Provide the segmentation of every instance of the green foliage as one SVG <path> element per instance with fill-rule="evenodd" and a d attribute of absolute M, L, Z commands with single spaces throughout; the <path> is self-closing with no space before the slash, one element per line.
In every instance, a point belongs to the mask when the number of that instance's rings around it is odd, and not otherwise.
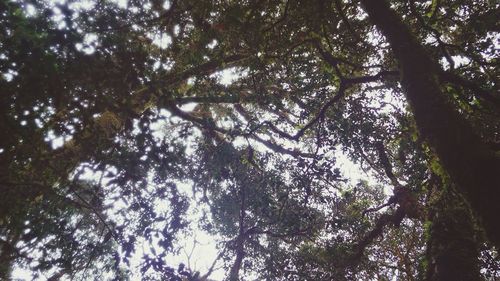
<path fill-rule="evenodd" d="M 468 206 L 450 199 L 450 204 L 434 204 L 429 183 L 437 173 L 448 184 L 448 174 L 434 153 L 422 140 L 399 81 L 399 64 L 384 37 L 376 31 L 358 1 L 128 1 L 125 8 L 112 1 L 71 1 L 60 2 L 44 1 L 4 1 L 0 3 L 0 159 L 0 279 L 7 278 L 13 268 L 29 269 L 34 280 L 46 276 L 79 280 L 124 280 L 141 275 L 144 280 L 201 280 L 205 272 L 170 263 L 170 256 L 180 252 L 183 238 L 192 235 L 197 226 L 214 236 L 220 247 L 220 257 L 212 257 L 230 279 L 299 280 L 410 280 L 430 269 L 425 241 L 439 244 L 449 236 L 435 235 L 437 226 L 428 213 L 435 210 L 449 215 L 441 224 L 460 225 L 455 212 L 471 213 Z M 487 1 L 438 1 L 393 2 L 393 8 L 408 24 L 411 32 L 421 39 L 430 58 L 452 79 L 439 78 L 439 86 L 492 150 L 498 150 L 499 120 L 495 39 L 497 7 Z M 478 267 L 487 268 L 488 276 L 499 277 L 498 254 L 485 246 Z M 473 219 L 461 226 L 468 228 L 481 229 Z M 476 262 L 476 257 L 460 255 L 463 261 Z M 474 233 L 475 243 L 482 244 L 485 238 Z M 189 214 L 196 209 L 202 213 L 201 218 Z M 359 168 L 353 177 L 348 165 Z M 234 70 L 233 78 L 220 74 Z"/>

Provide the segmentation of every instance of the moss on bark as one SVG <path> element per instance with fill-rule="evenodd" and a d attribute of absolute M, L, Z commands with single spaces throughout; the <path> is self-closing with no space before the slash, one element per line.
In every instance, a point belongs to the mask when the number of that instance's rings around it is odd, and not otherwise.
<path fill-rule="evenodd" d="M 387 39 L 399 64 L 402 75 L 401 82 L 407 99 L 411 107 L 420 136 L 432 149 L 452 181 L 456 184 L 457 188 L 465 197 L 481 220 L 489 238 L 496 247 L 500 248 L 500 223 L 498 223 L 498 214 L 500 214 L 500 160 L 482 141 L 464 117 L 460 115 L 447 95 L 442 90 L 437 78 L 440 66 L 430 56 L 398 15 L 393 11 L 385 0 L 361 0 L 365 10 L 374 24 L 378 27 Z"/>
<path fill-rule="evenodd" d="M 469 207 L 463 198 L 456 193 L 450 188 L 442 188 L 438 189 L 434 188 L 431 205 L 429 209 L 429 221 L 426 235 L 427 239 L 426 262 L 425 280 L 429 281 L 448 280 L 465 280 L 469 281 L 482 280 L 480 274 L 478 263 L 479 250 L 476 238 L 475 225 Z"/>

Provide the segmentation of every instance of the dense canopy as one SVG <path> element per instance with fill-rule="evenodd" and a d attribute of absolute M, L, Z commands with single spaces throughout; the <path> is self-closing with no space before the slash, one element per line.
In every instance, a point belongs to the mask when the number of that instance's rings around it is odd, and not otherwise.
<path fill-rule="evenodd" d="M 500 43 L 500 5 L 494 1 L 406 0 L 252 0 L 180 1 L 9 0 L 0 2 L 0 279 L 20 278 L 39 280 L 492 280 L 500 277 L 500 105 L 498 59 Z M 209 266 L 197 267 L 193 254 L 199 234 L 209 238 L 213 250 L 200 256 Z"/>

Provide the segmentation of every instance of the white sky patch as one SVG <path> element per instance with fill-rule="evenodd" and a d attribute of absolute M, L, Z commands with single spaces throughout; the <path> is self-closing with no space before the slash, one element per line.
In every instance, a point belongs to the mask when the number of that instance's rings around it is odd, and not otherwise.
<path fill-rule="evenodd" d="M 54 6 L 52 10 L 53 12 L 52 20 L 57 23 L 57 28 L 59 29 L 63 29 L 67 27 L 66 24 L 65 20 L 64 22 L 65 17 L 60 8 Z"/>
<path fill-rule="evenodd" d="M 180 109 L 187 112 L 193 111 L 194 109 L 198 104 L 199 103 L 192 102 L 190 103 L 185 104 L 181 106 L 180 105 Z"/>
<path fill-rule="evenodd" d="M 7 82 L 11 82 L 14 78 L 14 77 L 18 75 L 18 72 L 14 70 L 10 69 L 5 73 L 2 73 L 3 80 L 4 78 Z"/>
<path fill-rule="evenodd" d="M 66 142 L 72 139 L 72 136 L 56 136 L 53 130 L 49 130 L 51 131 L 48 131 L 47 135 L 44 140 L 47 142 L 50 142 L 52 149 L 57 149 L 63 146 L 65 143 Z"/>
<path fill-rule="evenodd" d="M 206 46 L 210 49 L 212 49 L 216 47 L 218 43 L 219 42 L 215 39 L 214 39 Z"/>
<path fill-rule="evenodd" d="M 158 70 L 161 66 L 161 62 L 159 61 L 155 61 L 155 63 L 153 65 L 153 70 Z"/>
<path fill-rule="evenodd" d="M 170 9 L 171 5 L 170 1 L 167 0 L 166 2 L 165 0 L 162 6 L 165 10 L 166 10 Z"/>
<path fill-rule="evenodd" d="M 174 36 L 178 36 L 180 32 L 180 27 L 179 25 L 175 25 L 173 29 Z"/>
<path fill-rule="evenodd" d="M 69 4 L 69 6 L 70 8 L 75 10 L 78 11 L 87 11 L 93 9 L 95 6 L 95 2 L 91 1 L 80 1 Z"/>
<path fill-rule="evenodd" d="M 165 33 L 161 33 L 159 34 L 148 34 L 147 37 L 151 39 L 153 44 L 157 46 L 161 49 L 165 49 L 169 47 L 172 43 L 172 37 Z"/>
<path fill-rule="evenodd" d="M 37 13 L 35 6 L 32 5 L 32 4 L 28 4 L 25 6 L 26 14 L 29 17 L 35 16 Z"/>
<path fill-rule="evenodd" d="M 192 272 L 199 271 L 202 275 L 207 272 L 218 255 L 217 241 L 222 241 L 220 237 L 214 236 L 199 228 L 197 224 L 202 218 L 202 208 L 205 206 L 198 206 L 194 200 L 193 188 L 191 183 L 175 182 L 179 193 L 190 198 L 190 206 L 187 212 L 187 217 L 189 221 L 193 222 L 190 226 L 191 230 L 189 236 L 179 237 L 179 244 L 181 248 L 178 254 L 170 253 L 167 256 L 165 261 L 168 266 L 176 267 L 183 262 Z M 152 250 L 150 248 L 151 244 L 139 237 L 136 243 L 136 248 L 137 252 L 133 254 L 130 261 L 132 272 L 131 280 L 141 280 L 140 268 L 143 254 L 146 253 L 154 255 L 153 251 L 159 253 L 163 250 L 156 245 L 158 241 L 154 241 Z M 102 172 L 93 172 L 93 170 L 84 167 L 84 172 L 79 178 L 96 181 L 100 179 Z M 166 205 L 164 200 L 158 200 L 155 204 L 155 211 L 159 212 L 164 211 L 169 212 L 170 206 Z M 217 280 L 222 280 L 225 273 L 222 269 L 216 266 L 210 278 Z M 122 204 L 115 204 L 111 213 L 118 211 L 120 207 L 126 206 Z M 117 173 L 116 169 L 110 167 L 110 172 Z M 154 185 L 150 184 L 147 189 L 155 189 Z M 102 184 L 108 184 L 105 179 Z M 114 219 L 112 215 L 109 218 Z M 148 177 L 152 178 L 152 174 Z"/>
<path fill-rule="evenodd" d="M 500 51 L 500 32 L 488 32 L 487 37 L 491 39 L 494 45 L 494 49 L 498 51 L 499 49 Z"/>
<path fill-rule="evenodd" d="M 161 34 L 159 39 L 156 39 L 152 42 L 157 45 L 162 49 L 166 49 L 172 42 L 172 38 L 169 36 L 165 34 Z"/>
<path fill-rule="evenodd" d="M 202 219 L 202 214 L 201 209 L 205 206 L 197 206 L 193 199 L 188 210 L 188 218 L 194 222 L 191 226 L 192 230 L 192 235 L 181 240 L 182 249 L 178 255 L 169 255 L 170 260 L 175 264 L 184 263 L 191 271 L 199 271 L 202 275 L 207 272 L 219 253 L 217 249 L 217 241 L 221 241 L 221 237 L 214 236 L 199 228 L 196 224 L 198 222 Z M 192 194 L 191 199 L 196 195 L 192 193 L 193 189 L 192 184 L 182 183 L 176 183 L 180 193 L 189 195 Z M 225 272 L 222 270 L 217 270 L 212 273 L 211 278 L 217 280 L 222 280 Z"/>
<path fill-rule="evenodd" d="M 16 267 L 18 266 L 14 267 L 11 274 L 12 280 L 18 281 L 31 280 L 32 278 L 32 272 L 29 270 L 24 268 Z M 46 280 L 49 278 L 45 277 L 44 280 Z"/>
<path fill-rule="evenodd" d="M 84 38 L 83 43 L 79 43 L 75 44 L 75 48 L 79 51 L 81 51 L 89 55 L 95 52 L 95 47 L 97 46 L 98 42 L 98 37 L 97 35 L 93 33 L 88 33 L 90 34 L 85 34 Z"/>
<path fill-rule="evenodd" d="M 335 151 L 336 166 L 341 172 L 342 176 L 346 178 L 351 182 L 357 182 L 361 180 L 365 180 L 371 185 L 377 184 L 378 182 L 374 176 L 367 173 L 362 170 L 359 164 L 354 163 L 347 155 L 340 150 Z"/>
<path fill-rule="evenodd" d="M 116 3 L 118 7 L 124 9 L 128 7 L 128 0 L 113 0 L 110 2 L 112 2 Z"/>
<path fill-rule="evenodd" d="M 233 83 L 238 80 L 238 79 L 247 75 L 248 71 L 239 67 L 232 67 L 213 73 L 215 74 L 210 75 L 210 77 L 216 77 L 221 84 L 225 86 L 231 85 Z"/>
<path fill-rule="evenodd" d="M 456 55 L 454 56 L 452 56 L 451 59 L 453 60 L 455 67 L 460 67 L 468 64 L 471 62 L 470 59 L 467 58 L 462 56 Z M 449 69 L 450 67 L 450 65 L 447 59 L 443 57 L 442 59 L 441 57 L 440 63 L 443 67 L 445 69 Z"/>

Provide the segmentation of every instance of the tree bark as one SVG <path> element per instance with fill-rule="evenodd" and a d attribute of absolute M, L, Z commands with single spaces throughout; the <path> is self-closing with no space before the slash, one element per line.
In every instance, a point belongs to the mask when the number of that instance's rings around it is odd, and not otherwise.
<path fill-rule="evenodd" d="M 11 269 L 13 259 L 12 250 L 8 247 L 13 247 L 9 245 L 5 242 L 4 241 L 0 247 L 0 280 L 9 280 L 11 272 L 12 267 Z"/>
<path fill-rule="evenodd" d="M 450 280 L 460 280 L 477 281 L 482 280 L 478 264 L 479 250 L 473 221 L 470 210 L 462 198 L 449 187 L 444 187 L 437 181 L 434 186 L 441 188 L 433 188 L 432 201 L 429 212 L 429 226 L 426 230 L 428 239 L 427 243 L 425 277 L 423 280 L 429 281 Z"/>
<path fill-rule="evenodd" d="M 433 60 L 402 20 L 385 0 L 360 0 L 370 19 L 383 34 L 392 48 L 395 57 L 399 63 L 401 74 L 401 83 L 404 89 L 406 97 L 411 107 L 420 136 L 429 146 L 438 158 L 444 170 L 470 204 L 482 222 L 489 239 L 496 247 L 500 249 L 500 223 L 498 223 L 498 214 L 500 214 L 500 158 L 490 151 L 464 117 L 459 114 L 449 97 L 442 91 L 438 80 L 439 64 Z"/>
<path fill-rule="evenodd" d="M 239 274 L 243 260 L 245 256 L 245 252 L 244 245 L 247 239 L 247 235 L 245 226 L 246 208 L 246 197 L 245 186 L 241 185 L 239 190 L 240 200 L 239 220 L 238 225 L 239 226 L 238 235 L 235 241 L 234 249 L 236 254 L 235 260 L 230 270 L 228 281 L 240 281 Z"/>
<path fill-rule="evenodd" d="M 9 280 L 12 272 L 12 267 L 14 262 L 16 258 L 16 251 L 15 244 L 19 241 L 20 235 L 20 231 L 15 230 L 5 233 L 6 240 L 0 239 L 0 280 Z"/>
<path fill-rule="evenodd" d="M 236 281 L 240 280 L 239 277 L 239 273 L 245 253 L 244 252 L 244 237 L 239 237 L 239 239 L 237 239 L 237 243 L 235 251 L 236 253 L 235 261 L 234 261 L 229 274 L 229 281 Z"/>

